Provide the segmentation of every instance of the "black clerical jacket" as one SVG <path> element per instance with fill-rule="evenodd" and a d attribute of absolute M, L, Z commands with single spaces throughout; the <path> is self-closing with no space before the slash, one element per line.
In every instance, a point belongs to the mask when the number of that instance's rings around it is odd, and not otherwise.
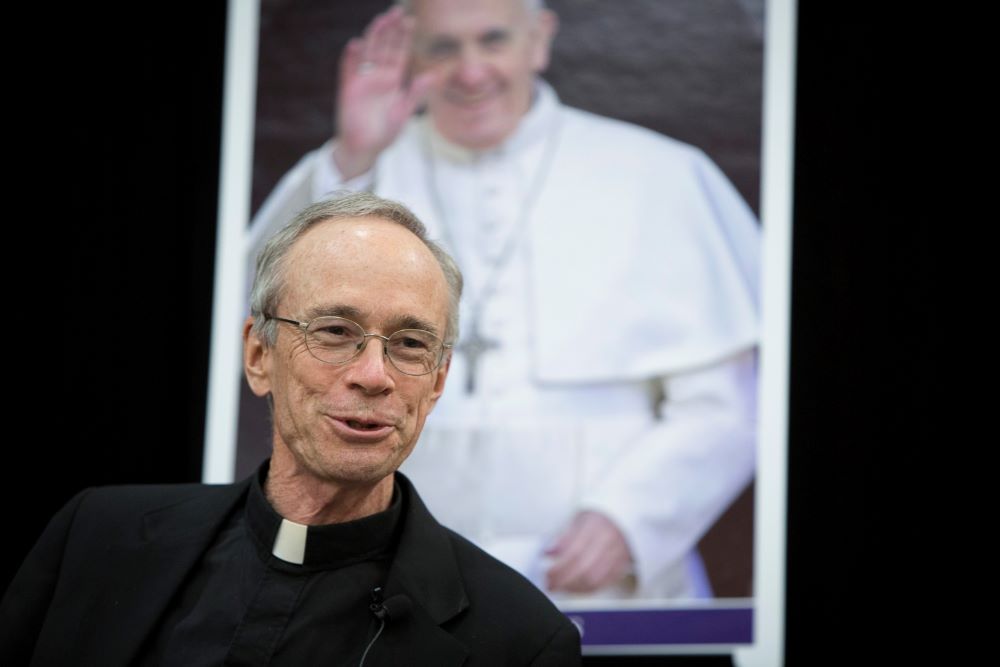
<path fill-rule="evenodd" d="M 81 492 L 55 516 L 22 566 L 0 604 L 0 665 L 126 665 L 133 662 L 172 598 L 246 493 L 250 479 L 236 484 L 105 487 Z M 397 482 L 408 487 L 409 498 L 400 539 L 384 587 L 385 600 L 404 595 L 411 601 L 401 618 L 390 618 L 365 661 L 365 666 L 403 665 L 445 667 L 453 665 L 579 665 L 580 657 L 579 637 L 574 626 L 529 581 L 435 521 L 405 476 L 397 474 Z"/>

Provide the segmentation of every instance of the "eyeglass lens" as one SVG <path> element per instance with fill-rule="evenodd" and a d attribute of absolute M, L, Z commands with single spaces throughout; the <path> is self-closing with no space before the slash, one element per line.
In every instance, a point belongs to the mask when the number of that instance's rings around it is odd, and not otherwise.
<path fill-rule="evenodd" d="M 306 331 L 307 346 L 314 357 L 323 362 L 334 364 L 346 363 L 360 353 L 368 336 L 359 325 L 349 320 L 334 316 L 318 318 L 312 321 Z M 395 331 L 384 343 L 386 352 L 394 366 L 404 374 L 421 375 L 433 371 L 439 363 L 441 350 L 441 341 L 429 332 L 413 329 Z"/>

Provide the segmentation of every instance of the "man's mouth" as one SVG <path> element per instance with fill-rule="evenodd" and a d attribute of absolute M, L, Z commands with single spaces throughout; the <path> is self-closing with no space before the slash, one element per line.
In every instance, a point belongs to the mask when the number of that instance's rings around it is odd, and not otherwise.
<path fill-rule="evenodd" d="M 446 95 L 447 99 L 454 104 L 461 106 L 474 106 L 491 99 L 494 95 L 494 90 L 487 89 L 473 93 L 454 91 Z"/>
<path fill-rule="evenodd" d="M 381 428 L 386 425 L 379 423 L 362 421 L 351 419 L 347 419 L 343 421 L 350 427 L 357 430 L 375 430 Z"/>
<path fill-rule="evenodd" d="M 362 417 L 336 416 L 331 416 L 331 420 L 337 433 L 348 441 L 373 442 L 380 440 L 390 435 L 395 429 L 395 422 L 393 418 L 380 416 L 373 419 L 367 419 Z"/>

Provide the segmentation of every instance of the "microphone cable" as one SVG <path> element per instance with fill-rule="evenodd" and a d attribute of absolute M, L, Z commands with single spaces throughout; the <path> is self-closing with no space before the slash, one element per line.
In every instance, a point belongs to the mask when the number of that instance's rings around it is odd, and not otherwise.
<path fill-rule="evenodd" d="M 410 612 L 412 602 L 408 596 L 402 594 L 394 595 L 383 602 L 381 587 L 377 587 L 371 592 L 372 600 L 369 606 L 369 610 L 380 622 L 379 627 L 374 636 L 366 647 L 360 660 L 359 667 L 362 667 L 370 650 L 385 628 L 387 620 L 392 619 L 400 620 Z"/>

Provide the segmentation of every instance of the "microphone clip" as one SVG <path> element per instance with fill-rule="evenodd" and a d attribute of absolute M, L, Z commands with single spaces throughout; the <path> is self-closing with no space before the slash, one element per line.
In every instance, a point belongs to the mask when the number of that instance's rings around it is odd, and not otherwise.
<path fill-rule="evenodd" d="M 369 604 L 369 608 L 373 615 L 379 620 L 384 621 L 388 615 L 388 611 L 383 602 L 382 587 L 375 587 L 371 592 L 371 603 Z"/>

